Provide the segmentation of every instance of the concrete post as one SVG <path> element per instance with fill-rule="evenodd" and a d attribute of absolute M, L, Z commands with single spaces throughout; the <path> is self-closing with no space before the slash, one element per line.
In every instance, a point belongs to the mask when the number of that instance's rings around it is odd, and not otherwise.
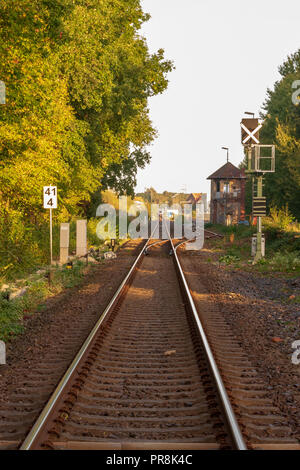
<path fill-rule="evenodd" d="M 86 255 L 87 253 L 87 221 L 85 220 L 77 220 L 76 225 L 76 256 L 77 256 L 81 257 Z"/>
<path fill-rule="evenodd" d="M 6 363 L 6 346 L 4 342 L 2 341 L 0 341 L 0 365 L 5 365 Z"/>
<path fill-rule="evenodd" d="M 67 263 L 69 255 L 69 223 L 61 223 L 60 228 L 60 263 L 63 264 Z"/>

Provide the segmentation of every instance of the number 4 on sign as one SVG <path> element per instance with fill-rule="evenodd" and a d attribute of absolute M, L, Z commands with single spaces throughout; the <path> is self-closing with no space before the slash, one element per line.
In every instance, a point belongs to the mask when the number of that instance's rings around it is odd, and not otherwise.
<path fill-rule="evenodd" d="M 45 185 L 43 195 L 44 193 L 44 208 L 49 209 L 56 209 L 57 207 L 57 187 L 55 186 L 46 186 Z"/>

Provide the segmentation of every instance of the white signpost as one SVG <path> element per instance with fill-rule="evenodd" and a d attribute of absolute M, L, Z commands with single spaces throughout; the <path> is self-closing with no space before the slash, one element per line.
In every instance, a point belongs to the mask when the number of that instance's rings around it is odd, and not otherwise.
<path fill-rule="evenodd" d="M 56 209 L 57 207 L 57 186 L 53 186 L 49 185 L 51 186 L 44 186 L 43 191 L 44 204 L 44 208 L 50 210 L 50 265 L 52 265 L 53 258 L 52 245 L 52 209 Z"/>

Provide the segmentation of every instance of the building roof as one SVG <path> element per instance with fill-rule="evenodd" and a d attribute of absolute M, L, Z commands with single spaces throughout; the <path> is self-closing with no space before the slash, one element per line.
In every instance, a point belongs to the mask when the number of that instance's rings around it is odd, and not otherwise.
<path fill-rule="evenodd" d="M 226 164 L 221 167 L 211 175 L 206 179 L 242 179 L 246 178 L 244 171 L 238 168 L 228 161 Z"/>

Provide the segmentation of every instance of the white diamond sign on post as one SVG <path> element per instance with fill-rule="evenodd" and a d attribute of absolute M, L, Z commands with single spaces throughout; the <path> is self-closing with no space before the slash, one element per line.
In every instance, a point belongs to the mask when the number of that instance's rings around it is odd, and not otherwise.
<path fill-rule="evenodd" d="M 242 144 L 245 145 L 249 145 L 258 144 L 260 143 L 259 138 L 259 132 L 263 125 L 259 123 L 259 120 L 254 118 L 255 119 L 242 119 L 241 124 L 242 140 Z"/>
<path fill-rule="evenodd" d="M 43 191 L 44 204 L 44 208 L 50 210 L 50 265 L 52 265 L 53 258 L 52 243 L 52 209 L 56 209 L 57 207 L 57 186 L 53 186 L 49 185 L 51 186 L 44 186 Z"/>

